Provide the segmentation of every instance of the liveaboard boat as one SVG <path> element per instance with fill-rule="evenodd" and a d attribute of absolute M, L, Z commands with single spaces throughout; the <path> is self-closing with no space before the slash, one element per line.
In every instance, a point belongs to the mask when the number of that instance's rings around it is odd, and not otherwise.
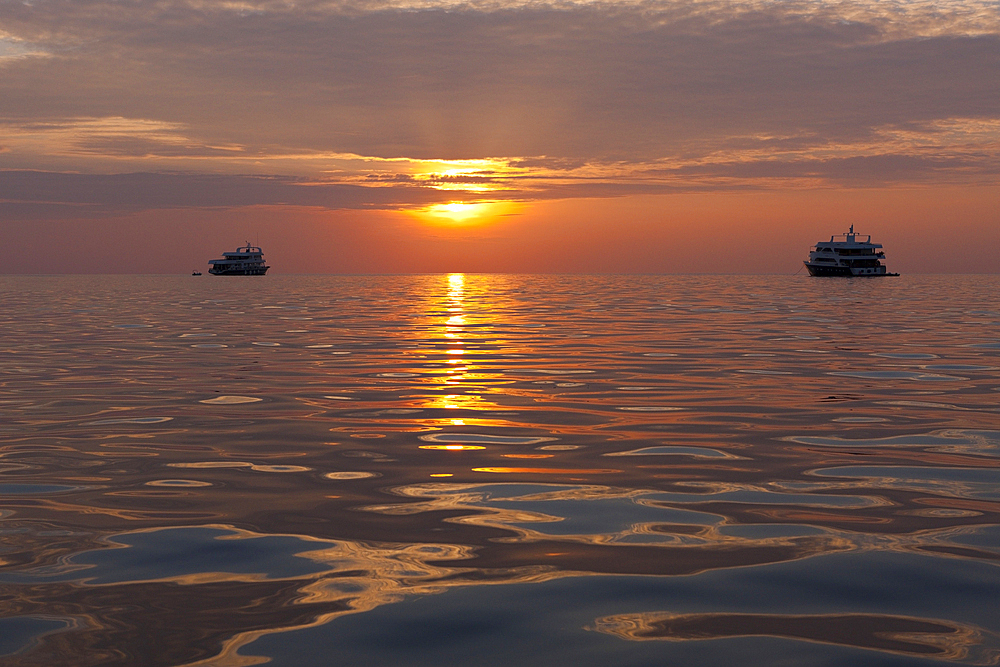
<path fill-rule="evenodd" d="M 239 247 L 233 252 L 223 252 L 223 259 L 214 259 L 209 261 L 210 266 L 209 273 L 213 275 L 265 275 L 270 267 L 265 264 L 261 248 L 248 243 L 244 246 Z"/>
<path fill-rule="evenodd" d="M 898 273 L 889 273 L 882 261 L 886 257 L 881 244 L 871 242 L 871 235 L 864 241 L 858 240 L 861 235 L 854 232 L 853 224 L 847 233 L 831 237 L 830 242 L 820 242 L 810 249 L 809 259 L 803 262 L 811 276 L 879 277 L 898 276 Z"/>

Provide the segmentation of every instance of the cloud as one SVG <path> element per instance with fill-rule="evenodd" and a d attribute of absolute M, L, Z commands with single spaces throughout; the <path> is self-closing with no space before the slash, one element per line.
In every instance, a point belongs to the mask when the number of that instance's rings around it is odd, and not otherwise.
<path fill-rule="evenodd" d="M 270 205 L 314 207 L 329 209 L 388 209 L 409 208 L 449 201 L 450 195 L 433 189 L 402 186 L 372 188 L 349 184 L 312 184 L 296 178 L 235 175 L 148 173 L 99 175 L 25 171 L 0 171 L 0 215 L 15 217 L 61 215 L 76 217 L 157 209 L 182 208 L 229 208 Z"/>
<path fill-rule="evenodd" d="M 46 56 L 45 52 L 28 42 L 11 36 L 0 30 L 0 67 L 6 62 L 21 58 L 25 58 L 30 56 L 39 57 Z"/>
<path fill-rule="evenodd" d="M 979 182 L 995 178 L 1000 140 L 1000 10 L 991 1 L 937 3 L 652 1 L 608 2 L 274 1 L 223 3 L 185 1 L 37 0 L 0 5 L 1 45 L 19 44 L 17 58 L 0 58 L 0 136 L 3 182 L 15 177 L 65 188 L 86 206 L 231 206 L 281 202 L 328 207 L 422 206 L 445 197 L 548 198 L 558 196 L 606 196 L 610 193 L 874 183 Z M 30 171 L 94 174 L 98 195 L 89 198 L 79 179 L 26 174 Z M 149 193 L 111 196 L 98 175 L 150 189 Z M 33 190 L 40 201 L 52 201 L 52 193 Z"/>
<path fill-rule="evenodd" d="M 962 180 L 968 180 L 968 172 L 974 172 L 982 178 L 993 180 L 1000 174 L 1000 161 L 993 156 L 989 159 L 975 160 L 952 157 L 947 158 L 906 155 L 877 155 L 821 160 L 761 161 L 707 165 L 703 167 L 687 167 L 676 170 L 678 174 L 700 174 L 708 177 L 738 179 L 749 182 L 761 179 L 809 179 L 814 183 L 837 183 L 853 187 L 875 184 L 882 186 L 903 183 L 927 182 L 932 181 L 939 183 L 942 179 L 957 173 L 964 175 Z"/>

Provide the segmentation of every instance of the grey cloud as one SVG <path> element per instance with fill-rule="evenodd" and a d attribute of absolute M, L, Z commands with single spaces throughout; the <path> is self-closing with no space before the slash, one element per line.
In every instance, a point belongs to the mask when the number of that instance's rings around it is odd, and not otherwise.
<path fill-rule="evenodd" d="M 524 168 L 529 169 L 533 168 L 559 170 L 570 170 L 579 168 L 587 165 L 587 160 L 578 158 L 574 159 L 547 157 L 549 156 L 539 156 L 535 157 L 528 157 L 518 158 L 510 161 L 510 166 L 514 168 Z"/>
<path fill-rule="evenodd" d="M 412 175 L 395 173 L 397 174 L 370 174 L 366 176 L 366 180 L 373 182 L 413 182 L 414 178 Z"/>
<path fill-rule="evenodd" d="M 370 186 L 338 183 L 318 184 L 305 179 L 280 176 L 220 175 L 164 173 L 140 173 L 100 175 L 33 171 L 0 171 L 0 220 L 60 218 L 83 218 L 156 209 L 192 208 L 233 208 L 255 206 L 296 206 L 329 209 L 409 209 L 456 200 L 517 200 L 525 198 L 525 190 L 496 191 L 483 193 L 450 190 L 444 191 L 416 185 L 406 180 L 388 181 L 394 185 Z M 530 199 L 555 199 L 579 197 L 617 197 L 625 195 L 704 190 L 710 187 L 697 184 L 644 182 L 614 183 L 595 181 L 580 181 L 575 183 L 539 184 L 530 190 Z M 736 189 L 746 189 L 746 185 L 732 185 Z"/>
<path fill-rule="evenodd" d="M 202 145 L 191 145 L 183 143 L 160 141 L 143 137 L 86 137 L 74 142 L 74 150 L 81 154 L 90 154 L 102 156 L 127 157 L 144 157 L 148 156 L 165 157 L 230 157 L 240 155 L 238 151 Z"/>
<path fill-rule="evenodd" d="M 943 157 L 890 154 L 886 155 L 859 156 L 821 160 L 813 159 L 765 160 L 680 167 L 673 170 L 664 170 L 661 174 L 747 179 L 768 178 L 793 179 L 817 179 L 849 185 L 888 185 L 905 182 L 947 181 L 956 179 L 956 175 L 968 180 L 994 177 L 1000 173 L 1000 156 L 985 155 L 947 158 Z"/>
<path fill-rule="evenodd" d="M 989 154 L 950 157 L 889 154 L 825 159 L 765 159 L 637 170 L 631 178 L 615 182 L 611 179 L 579 178 L 553 182 L 543 177 L 520 175 L 504 180 L 508 189 L 488 192 L 437 190 L 403 174 L 369 176 L 365 182 L 379 184 L 317 183 L 308 179 L 280 176 L 220 175 L 178 173 L 140 173 L 101 175 L 29 171 L 0 171 L 0 220 L 71 217 L 81 218 L 156 209 L 189 208 L 233 208 L 253 206 L 291 206 L 335 209 L 409 209 L 456 200 L 546 200 L 585 197 L 616 197 L 644 194 L 752 190 L 766 188 L 766 182 L 783 181 L 789 184 L 820 181 L 858 187 L 911 183 L 978 182 L 994 180 L 1000 173 L 1000 158 Z M 496 179 L 462 176 L 430 179 L 429 183 L 491 183 Z"/>
<path fill-rule="evenodd" d="M 771 5 L 751 11 L 701 5 L 699 11 L 679 5 L 524 7 L 486 12 L 469 9 L 371 12 L 277 11 L 265 4 L 264 11 L 242 15 L 205 6 L 167 3 L 39 0 L 31 4 L 5 3 L 0 12 L 5 29 L 57 45 L 58 57 L 20 60 L 0 70 L 0 83 L 11 92 L 0 100 L 0 114 L 11 117 L 52 114 L 154 118 L 184 123 L 205 143 L 237 143 L 255 149 L 268 145 L 338 151 L 386 157 L 451 158 L 546 155 L 551 159 L 643 160 L 697 150 L 700 143 L 763 132 L 789 132 L 834 142 L 867 136 L 873 127 L 954 117 L 999 117 L 1000 111 L 1000 41 L 996 34 L 890 38 L 882 21 L 848 21 L 820 4 L 811 15 L 800 5 Z"/>
<path fill-rule="evenodd" d="M 106 175 L 96 175 L 27 171 L 0 171 L 0 219 L 43 216 L 89 216 L 145 210 L 189 207 L 206 208 L 224 208 L 269 205 L 319 207 L 329 209 L 392 209 L 413 207 L 452 200 L 456 193 L 444 193 L 433 189 L 403 186 L 367 187 L 349 184 L 314 184 L 295 178 L 190 174 L 139 173 Z"/>

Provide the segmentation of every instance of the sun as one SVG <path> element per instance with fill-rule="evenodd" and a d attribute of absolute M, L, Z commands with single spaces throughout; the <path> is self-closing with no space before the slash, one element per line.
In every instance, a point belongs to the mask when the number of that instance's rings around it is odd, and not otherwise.
<path fill-rule="evenodd" d="M 502 215 L 509 215 L 514 208 L 511 202 L 480 202 L 474 203 L 451 202 L 432 205 L 418 212 L 419 217 L 432 222 L 455 224 L 474 224 L 488 221 Z"/>
<path fill-rule="evenodd" d="M 452 202 L 445 204 L 438 204 L 430 206 L 426 212 L 430 215 L 445 218 L 454 222 L 465 222 L 483 217 L 491 209 L 491 204 L 485 203 L 470 203 Z"/>

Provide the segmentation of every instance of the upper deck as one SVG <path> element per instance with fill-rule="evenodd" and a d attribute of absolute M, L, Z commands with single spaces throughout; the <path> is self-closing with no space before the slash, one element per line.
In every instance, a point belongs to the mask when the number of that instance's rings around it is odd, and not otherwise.
<path fill-rule="evenodd" d="M 236 251 L 223 253 L 223 257 L 240 257 L 248 255 L 262 255 L 262 249 L 259 247 L 249 245 L 238 247 Z"/>
<path fill-rule="evenodd" d="M 223 259 L 214 259 L 209 261 L 210 264 L 225 263 L 237 261 L 263 262 L 262 248 L 248 244 L 244 246 L 238 247 L 236 251 L 222 253 Z"/>
<path fill-rule="evenodd" d="M 847 233 L 831 236 L 830 242 L 819 242 L 811 248 L 811 252 L 834 252 L 841 255 L 870 255 L 881 254 L 877 251 L 883 247 L 881 243 L 871 243 L 871 235 L 866 235 L 865 240 L 858 240 L 861 235 L 854 232 L 854 226 L 852 225 Z"/>

